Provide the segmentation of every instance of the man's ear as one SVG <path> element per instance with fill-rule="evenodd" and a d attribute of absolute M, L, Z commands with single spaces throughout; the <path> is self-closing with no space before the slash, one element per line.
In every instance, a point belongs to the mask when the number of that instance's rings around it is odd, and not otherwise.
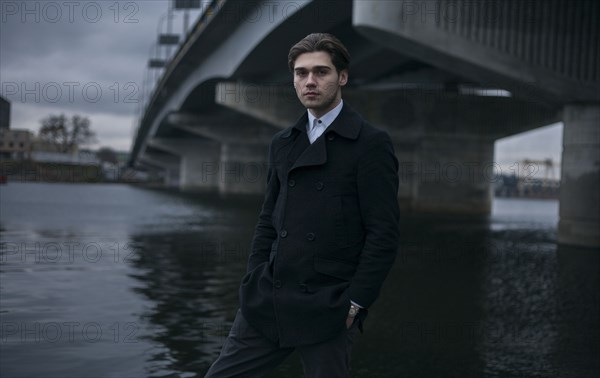
<path fill-rule="evenodd" d="M 340 86 L 345 86 L 348 80 L 348 70 L 346 69 L 340 71 L 338 82 Z"/>

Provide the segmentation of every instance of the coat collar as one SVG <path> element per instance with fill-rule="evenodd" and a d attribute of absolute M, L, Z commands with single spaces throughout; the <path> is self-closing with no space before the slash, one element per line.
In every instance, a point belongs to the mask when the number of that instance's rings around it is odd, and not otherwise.
<path fill-rule="evenodd" d="M 306 125 L 308 121 L 308 115 L 306 111 L 298 120 L 293 127 L 289 128 L 281 136 L 281 138 L 290 138 L 291 145 L 288 151 L 288 159 L 292 165 L 288 172 L 298 167 L 324 164 L 327 160 L 326 138 L 329 139 L 325 134 L 335 133 L 345 138 L 354 140 L 358 138 L 362 124 L 362 120 L 360 116 L 346 104 L 344 102 L 341 112 L 329 127 L 325 130 L 324 134 L 313 143 L 309 145 L 306 129 Z"/>
<path fill-rule="evenodd" d="M 345 102 L 344 103 L 341 112 L 332 123 L 325 131 L 325 133 L 334 132 L 343 137 L 354 140 L 357 139 L 360 132 L 362 121 L 361 117 Z M 294 130 L 306 133 L 306 126 L 308 122 L 308 111 L 305 111 L 302 116 L 298 119 L 294 125 L 281 135 L 282 138 L 288 138 Z"/>

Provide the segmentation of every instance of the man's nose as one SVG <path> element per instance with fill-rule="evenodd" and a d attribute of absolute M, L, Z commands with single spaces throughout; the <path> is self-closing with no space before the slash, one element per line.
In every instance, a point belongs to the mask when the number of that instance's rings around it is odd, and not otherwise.
<path fill-rule="evenodd" d="M 306 86 L 316 86 L 316 82 L 313 73 L 309 73 L 307 77 Z"/>

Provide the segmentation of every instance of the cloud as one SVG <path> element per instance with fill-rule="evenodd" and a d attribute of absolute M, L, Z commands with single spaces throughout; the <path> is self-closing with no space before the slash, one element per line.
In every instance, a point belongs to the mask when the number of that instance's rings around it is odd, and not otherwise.
<path fill-rule="evenodd" d="M 37 130 L 40 119 L 50 114 L 72 114 L 77 113 L 90 118 L 93 124 L 102 125 L 97 134 L 102 145 L 114 143 L 120 150 L 131 144 L 131 130 L 141 96 L 142 86 L 150 48 L 156 39 L 158 21 L 168 8 L 168 1 L 76 1 L 72 2 L 52 1 L 1 1 L 0 32 L 0 92 L 12 103 L 11 116 L 11 127 Z"/>

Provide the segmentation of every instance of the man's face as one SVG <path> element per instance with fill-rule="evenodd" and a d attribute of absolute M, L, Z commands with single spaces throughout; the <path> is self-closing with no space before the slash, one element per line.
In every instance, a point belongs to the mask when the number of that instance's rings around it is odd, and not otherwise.
<path fill-rule="evenodd" d="M 348 75 L 347 71 L 343 70 L 338 74 L 335 67 L 332 62 L 330 56 L 327 52 L 318 51 L 314 52 L 304 53 L 298 56 L 294 65 L 294 85 L 298 97 L 303 105 L 311 111 L 316 117 L 320 117 L 336 106 L 341 98 L 341 87 L 345 85 L 347 81 Z"/>

